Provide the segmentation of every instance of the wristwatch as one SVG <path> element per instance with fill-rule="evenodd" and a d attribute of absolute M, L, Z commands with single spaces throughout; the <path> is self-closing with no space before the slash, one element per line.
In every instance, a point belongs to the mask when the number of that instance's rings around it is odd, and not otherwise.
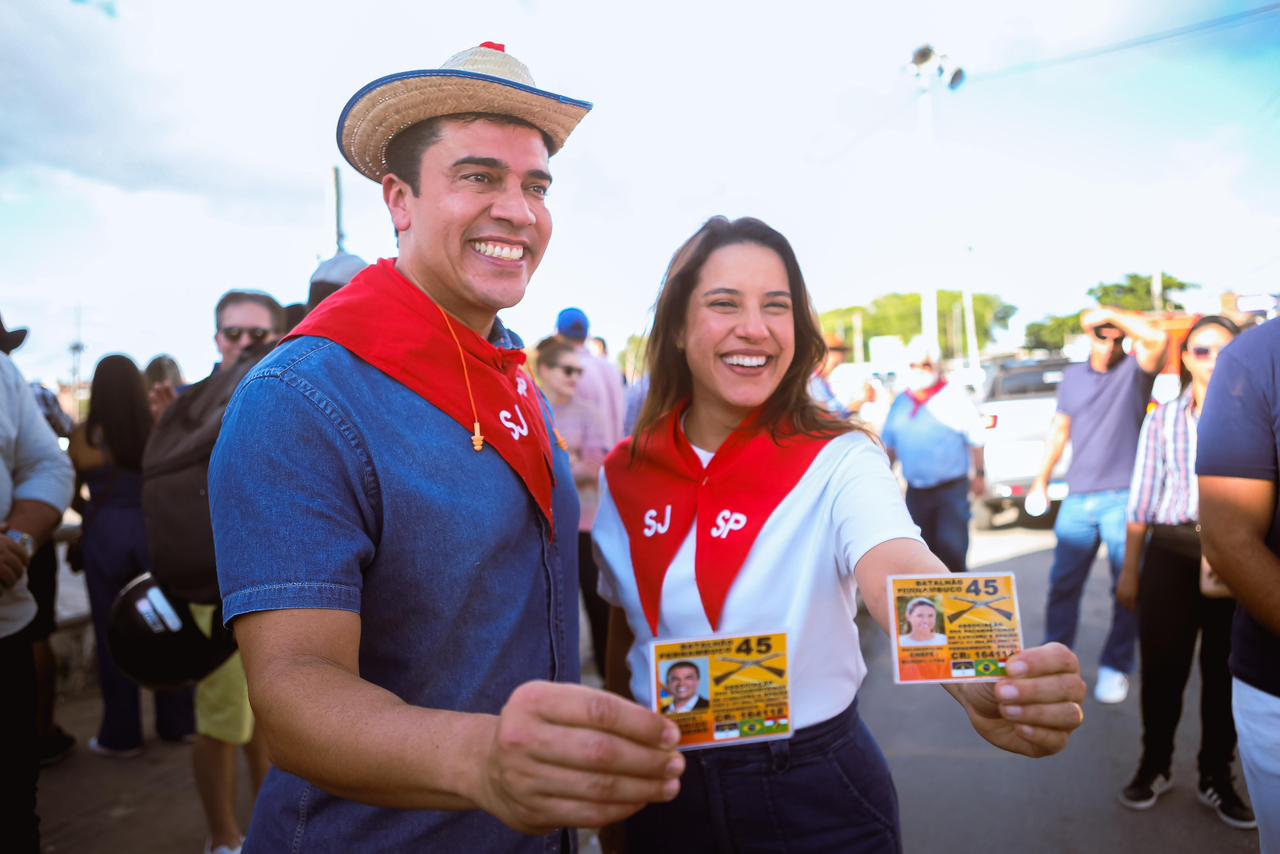
<path fill-rule="evenodd" d="M 24 551 L 26 560 L 30 561 L 34 554 L 35 548 L 35 542 L 32 536 L 25 532 L 14 530 L 9 530 L 4 533 L 8 538 L 17 543 Z"/>

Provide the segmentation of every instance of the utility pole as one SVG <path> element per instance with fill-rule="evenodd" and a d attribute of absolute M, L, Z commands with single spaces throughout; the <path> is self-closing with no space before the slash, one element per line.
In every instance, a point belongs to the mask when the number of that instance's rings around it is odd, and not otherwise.
<path fill-rule="evenodd" d="M 1164 311 L 1163 282 L 1162 270 L 1158 269 L 1152 274 L 1151 281 L 1151 293 L 1154 311 L 1160 312 Z"/>
<path fill-rule="evenodd" d="M 933 107 L 932 78 L 926 73 L 920 73 L 917 79 L 918 86 L 917 101 L 917 129 L 929 152 L 929 156 L 936 158 L 936 140 L 933 124 Z M 921 334 L 928 348 L 940 352 L 938 321 L 938 290 L 936 281 L 932 280 L 922 283 L 921 294 Z M 922 48 L 916 52 L 917 56 L 926 48 Z"/>
<path fill-rule="evenodd" d="M 76 336 L 69 348 L 72 357 L 71 380 L 72 394 L 76 409 L 75 418 L 77 422 L 82 421 L 84 416 L 81 389 L 81 360 L 85 347 L 82 338 L 82 305 L 77 305 L 76 312 Z"/>
<path fill-rule="evenodd" d="M 341 253 L 345 252 L 345 236 L 343 228 L 342 209 L 342 194 L 339 168 L 335 165 L 333 168 L 333 177 L 335 196 L 335 213 L 336 241 L 337 253 Z"/>
<path fill-rule="evenodd" d="M 976 330 L 976 321 L 974 307 L 974 293 L 976 284 L 974 272 L 973 255 L 973 247 L 969 245 L 967 258 L 968 264 L 962 288 L 962 300 L 965 319 L 965 330 L 967 346 L 967 366 L 971 369 L 978 369 L 980 365 L 979 345 Z"/>
<path fill-rule="evenodd" d="M 915 50 L 906 70 L 912 74 L 916 83 L 917 101 L 917 131 L 923 142 L 922 149 L 928 152 L 926 157 L 937 159 L 936 140 L 933 125 L 933 92 L 940 82 L 949 90 L 955 90 L 964 82 L 965 72 L 952 62 L 946 54 L 940 53 L 929 44 L 925 44 Z M 932 281 L 924 284 L 921 290 L 921 320 L 922 336 L 930 349 L 939 349 L 938 310 L 937 283 Z"/>

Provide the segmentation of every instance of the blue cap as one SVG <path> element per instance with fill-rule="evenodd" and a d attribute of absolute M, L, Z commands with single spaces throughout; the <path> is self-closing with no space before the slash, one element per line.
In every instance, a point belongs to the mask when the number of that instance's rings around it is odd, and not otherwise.
<path fill-rule="evenodd" d="M 563 310 L 558 315 L 556 324 L 557 332 L 563 337 L 578 341 L 586 340 L 589 330 L 589 322 L 584 312 L 580 309 L 571 307 Z"/>

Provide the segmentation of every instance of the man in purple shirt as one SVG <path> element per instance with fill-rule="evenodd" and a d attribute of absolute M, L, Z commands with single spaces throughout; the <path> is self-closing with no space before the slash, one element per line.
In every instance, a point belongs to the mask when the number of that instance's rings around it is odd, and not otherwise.
<path fill-rule="evenodd" d="M 1100 543 L 1106 543 L 1113 590 L 1123 567 L 1128 493 L 1140 432 L 1155 378 L 1166 359 L 1167 335 L 1140 314 L 1106 307 L 1083 312 L 1079 321 L 1092 342 L 1088 362 L 1068 367 L 1059 386 L 1057 411 L 1051 424 L 1041 471 L 1029 490 L 1027 503 L 1047 502 L 1047 484 L 1069 440 L 1072 445 L 1072 459 L 1067 475 L 1068 497 L 1063 501 L 1055 525 L 1056 543 L 1046 614 L 1046 642 L 1057 641 L 1074 648 L 1082 593 Z M 1128 694 L 1128 674 L 1133 668 L 1137 625 L 1134 613 L 1113 602 L 1112 623 L 1102 651 L 1094 697 L 1101 703 L 1120 703 Z M 1127 337 L 1134 340 L 1133 354 L 1127 356 L 1122 346 Z"/>

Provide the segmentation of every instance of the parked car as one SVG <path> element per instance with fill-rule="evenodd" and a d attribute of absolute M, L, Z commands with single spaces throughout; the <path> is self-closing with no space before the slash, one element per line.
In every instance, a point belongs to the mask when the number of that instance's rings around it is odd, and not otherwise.
<path fill-rule="evenodd" d="M 990 529 L 993 515 L 1015 506 L 1021 509 L 1028 489 L 1039 472 L 1044 456 L 1045 440 L 1056 409 L 1057 388 L 1070 361 L 1064 357 L 1038 360 L 1007 361 L 991 366 L 980 410 L 987 422 L 985 452 L 986 490 L 984 495 L 975 497 L 973 504 L 973 519 L 976 529 Z M 1070 461 L 1069 444 L 1054 472 L 1047 493 L 1052 502 L 1060 502 L 1067 494 L 1065 474 Z"/>

